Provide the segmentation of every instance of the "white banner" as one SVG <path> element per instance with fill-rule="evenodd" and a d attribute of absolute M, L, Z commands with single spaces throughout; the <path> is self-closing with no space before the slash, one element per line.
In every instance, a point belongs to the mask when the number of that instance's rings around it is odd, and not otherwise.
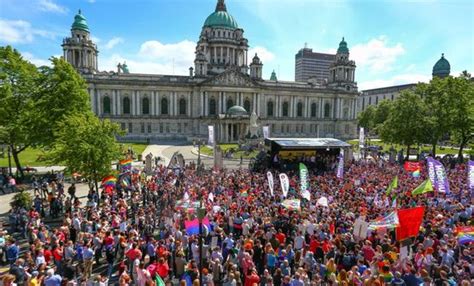
<path fill-rule="evenodd" d="M 326 207 L 330 206 L 328 204 L 328 199 L 326 197 L 323 197 L 319 198 L 316 205 L 318 206 L 322 206 Z"/>
<path fill-rule="evenodd" d="M 283 194 L 283 195 L 286 199 L 289 189 L 289 180 L 288 176 L 284 173 L 280 173 L 279 176 L 282 190 Z"/>
<path fill-rule="evenodd" d="M 364 147 L 365 136 L 364 129 L 363 127 L 360 127 L 359 138 L 359 147 L 362 148 Z"/>
<path fill-rule="evenodd" d="M 267 175 L 268 183 L 270 190 L 271 195 L 273 196 L 274 194 L 274 182 L 272 173 L 269 171 L 268 170 Z"/>
<path fill-rule="evenodd" d="M 208 128 L 208 135 L 209 133 L 208 143 L 209 145 L 214 146 L 215 143 L 214 138 L 214 127 L 213 125 L 209 125 Z"/>
<path fill-rule="evenodd" d="M 270 137 L 270 131 L 269 126 L 263 126 L 263 135 L 264 139 L 266 139 Z"/>

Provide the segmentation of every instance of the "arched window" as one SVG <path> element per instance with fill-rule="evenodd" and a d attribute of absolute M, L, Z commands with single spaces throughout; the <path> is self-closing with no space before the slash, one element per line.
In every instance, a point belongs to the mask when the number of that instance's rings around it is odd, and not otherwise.
<path fill-rule="evenodd" d="M 268 101 L 267 104 L 267 115 L 268 117 L 272 117 L 274 114 L 274 105 L 272 101 Z"/>
<path fill-rule="evenodd" d="M 298 102 L 297 105 L 297 115 L 298 117 L 302 117 L 303 115 L 303 104 L 302 102 Z"/>
<path fill-rule="evenodd" d="M 109 96 L 105 96 L 103 99 L 103 113 L 106 114 L 110 114 L 111 112 L 111 101 Z"/>
<path fill-rule="evenodd" d="M 244 108 L 246 111 L 250 113 L 251 111 L 251 104 L 249 99 L 245 99 L 244 104 Z"/>
<path fill-rule="evenodd" d="M 128 97 L 124 97 L 126 98 L 123 98 L 123 114 L 130 114 L 130 99 Z"/>
<path fill-rule="evenodd" d="M 142 100 L 142 114 L 144 115 L 148 115 L 150 110 L 150 106 L 148 97 L 144 97 Z"/>
<path fill-rule="evenodd" d="M 216 115 L 216 100 L 213 98 L 212 97 L 209 101 L 209 115 Z"/>
<path fill-rule="evenodd" d="M 349 120 L 349 109 L 348 107 L 344 107 L 343 110 L 343 119 L 347 120 L 348 118 Z"/>
<path fill-rule="evenodd" d="M 186 115 L 186 100 L 183 98 L 182 97 L 179 101 L 179 115 Z"/>
<path fill-rule="evenodd" d="M 284 101 L 286 102 L 283 102 L 282 109 L 282 116 L 286 117 L 289 116 L 289 106 L 288 102 Z"/>
<path fill-rule="evenodd" d="M 232 99 L 228 99 L 226 103 L 226 110 L 227 110 L 233 106 L 234 106 L 234 104 Z"/>
<path fill-rule="evenodd" d="M 167 98 L 162 98 L 161 103 L 161 114 L 164 115 L 168 115 L 168 102 Z"/>
<path fill-rule="evenodd" d="M 317 105 L 316 103 L 312 103 L 311 106 L 311 117 L 317 117 Z"/>
<path fill-rule="evenodd" d="M 325 103 L 324 110 L 324 118 L 330 118 L 331 114 L 331 105 L 329 103 Z"/>

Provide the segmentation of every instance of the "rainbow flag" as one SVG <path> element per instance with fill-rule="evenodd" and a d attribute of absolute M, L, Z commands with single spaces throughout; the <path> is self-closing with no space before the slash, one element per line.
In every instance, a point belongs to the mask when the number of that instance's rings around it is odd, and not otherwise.
<path fill-rule="evenodd" d="M 374 221 L 370 222 L 368 228 L 370 230 L 377 230 L 383 228 L 395 228 L 400 225 L 399 224 L 399 219 L 396 211 L 394 211 L 387 215 L 387 216 L 379 218 Z"/>
<path fill-rule="evenodd" d="M 415 179 L 416 178 L 420 177 L 420 169 L 418 169 L 414 171 L 413 170 L 412 175 Z"/>
<path fill-rule="evenodd" d="M 123 159 L 125 160 L 120 160 L 119 163 L 121 167 L 122 170 L 131 170 L 132 164 L 132 160 L 130 159 Z"/>
<path fill-rule="evenodd" d="M 247 197 L 248 197 L 248 189 L 244 189 L 240 191 L 240 196 L 244 198 Z"/>
<path fill-rule="evenodd" d="M 460 227 L 456 228 L 456 231 L 459 244 L 467 244 L 474 243 L 474 227 L 470 226 L 468 227 Z"/>
<path fill-rule="evenodd" d="M 109 176 L 105 177 L 102 181 L 102 186 L 110 186 L 115 187 L 116 181 L 117 183 L 117 179 L 116 177 L 111 175 L 112 176 Z"/>
<path fill-rule="evenodd" d="M 188 235 L 195 235 L 199 234 L 199 222 L 198 218 L 195 218 L 195 219 L 191 221 L 187 220 L 185 221 L 185 225 L 186 231 Z M 209 220 L 207 217 L 204 217 L 202 223 L 203 227 L 206 226 L 208 230 L 211 230 L 211 228 Z"/>
<path fill-rule="evenodd" d="M 125 188 L 130 187 L 131 183 L 130 182 L 130 178 L 125 176 L 124 175 L 121 179 L 120 184 L 121 182 L 122 188 L 123 186 Z"/>
<path fill-rule="evenodd" d="M 301 207 L 301 204 L 299 199 L 285 199 L 281 204 L 283 207 L 289 210 L 292 210 L 299 211 Z"/>

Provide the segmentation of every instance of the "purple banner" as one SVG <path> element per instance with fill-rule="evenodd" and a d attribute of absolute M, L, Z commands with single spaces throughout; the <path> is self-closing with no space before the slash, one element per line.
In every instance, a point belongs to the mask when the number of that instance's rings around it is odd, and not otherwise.
<path fill-rule="evenodd" d="M 470 190 L 473 191 L 474 191 L 474 161 L 469 160 L 468 165 L 468 185 Z"/>
<path fill-rule="evenodd" d="M 339 160 L 337 170 L 337 175 L 336 173 L 337 178 L 341 179 L 343 178 L 344 170 L 344 151 L 345 150 L 341 149 L 339 157 Z"/>
<path fill-rule="evenodd" d="M 449 193 L 449 184 L 446 172 L 444 167 L 442 163 L 434 159 L 432 159 L 434 164 L 435 177 L 436 177 L 435 181 L 436 181 L 435 185 L 438 192 L 447 193 Z"/>

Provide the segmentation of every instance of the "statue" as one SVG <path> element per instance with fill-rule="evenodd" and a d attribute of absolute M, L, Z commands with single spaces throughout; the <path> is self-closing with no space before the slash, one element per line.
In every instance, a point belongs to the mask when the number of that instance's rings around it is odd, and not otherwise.
<path fill-rule="evenodd" d="M 257 116 L 255 112 L 252 112 L 251 116 L 250 117 L 250 121 L 249 128 L 250 138 L 252 138 L 253 139 L 258 138 L 258 134 L 259 126 L 257 123 L 258 116 Z"/>

